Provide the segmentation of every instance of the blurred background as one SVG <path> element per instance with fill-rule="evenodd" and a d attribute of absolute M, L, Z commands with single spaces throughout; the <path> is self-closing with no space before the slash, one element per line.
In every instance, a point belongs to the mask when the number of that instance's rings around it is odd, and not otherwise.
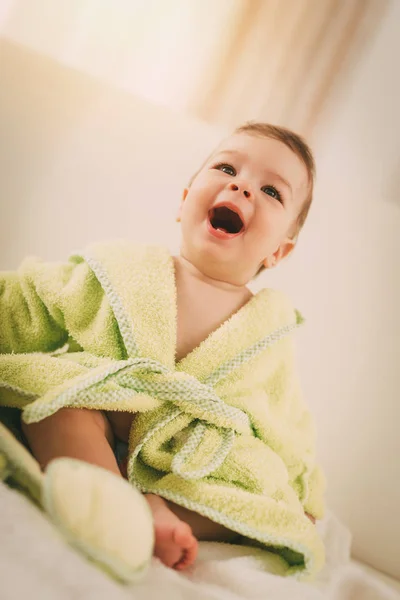
<path fill-rule="evenodd" d="M 217 125 L 230 127 L 249 118 L 262 119 L 286 125 L 307 134 L 312 132 L 328 100 L 345 82 L 377 32 L 389 4 L 388 0 L 120 0 L 71 0 L 67 2 L 14 0 L 3 0 L 1 4 L 3 35 L 51 57 L 64 64 L 81 70 L 148 100 Z"/>
<path fill-rule="evenodd" d="M 399 543 L 400 535 L 399 349 L 400 157 L 400 0 L 67 0 L 0 0 L 0 269 L 15 269 L 26 254 L 36 254 L 47 260 L 63 260 L 89 242 L 120 237 L 168 245 L 174 253 L 179 249 L 179 230 L 173 219 L 187 181 L 221 137 L 243 121 L 254 119 L 287 126 L 306 136 L 315 150 L 318 174 L 314 204 L 294 256 L 274 272 L 263 274 L 251 287 L 276 286 L 289 292 L 309 323 L 299 335 L 299 360 L 307 401 L 315 415 L 319 432 L 319 454 L 328 478 L 328 505 L 352 531 L 354 556 L 400 579 Z"/>

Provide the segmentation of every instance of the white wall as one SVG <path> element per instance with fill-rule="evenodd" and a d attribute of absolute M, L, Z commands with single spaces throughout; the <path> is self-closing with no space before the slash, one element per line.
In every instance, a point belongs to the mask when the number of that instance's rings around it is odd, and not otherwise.
<path fill-rule="evenodd" d="M 400 2 L 394 1 L 376 38 L 344 89 L 331 103 L 320 130 L 316 152 L 319 173 L 314 205 L 296 256 L 270 280 L 292 290 L 308 319 L 309 327 L 304 329 L 300 357 L 306 391 L 318 419 L 321 456 L 329 478 L 329 504 L 349 526 L 354 534 L 353 552 L 362 559 L 400 578 L 400 437 L 398 431 L 400 420 L 400 260 L 400 190 L 398 186 L 400 162 L 400 79 L 398 63 L 400 54 Z"/>
<path fill-rule="evenodd" d="M 195 169 L 220 138 L 220 133 L 205 124 L 173 113 L 167 108 L 156 107 L 123 91 L 111 87 L 6 40 L 0 41 L 1 63 L 0 106 L 0 200 L 2 212 L 0 222 L 0 268 L 14 268 L 27 252 L 49 259 L 59 259 L 92 240 L 127 236 L 142 241 L 158 242 L 177 247 L 179 230 L 175 217 L 184 188 Z"/>
<path fill-rule="evenodd" d="M 326 180 L 326 203 L 331 207 L 324 223 L 331 223 L 330 234 L 325 243 L 331 260 L 319 274 L 328 300 L 329 290 L 335 283 L 347 292 L 334 292 L 330 307 L 343 318 L 343 339 L 336 338 L 331 348 L 336 368 L 334 393 L 330 398 L 336 409 L 330 426 L 325 434 L 342 446 L 340 458 L 331 456 L 329 462 L 337 474 L 337 482 L 343 471 L 342 489 L 332 489 L 330 497 L 350 525 L 355 536 L 354 551 L 366 560 L 400 577 L 400 437 L 398 431 L 400 420 L 400 260 L 400 191 L 394 182 L 399 181 L 400 155 L 400 72 L 398 63 L 400 55 L 400 3 L 394 0 L 379 35 L 351 83 L 351 89 L 337 114 L 332 108 L 326 131 L 327 145 L 321 147 L 321 183 Z M 328 338 L 333 339 L 339 328 L 330 326 Z M 343 394 L 340 380 L 344 380 L 347 393 Z M 350 464 L 346 464 L 345 455 L 352 457 Z"/>
<path fill-rule="evenodd" d="M 299 354 L 306 395 L 318 421 L 320 455 L 329 480 L 328 504 L 353 530 L 355 555 L 400 578 L 398 554 L 400 531 L 399 437 L 396 429 L 400 420 L 398 352 L 400 290 L 398 268 L 400 208 L 387 198 L 386 182 L 400 155 L 397 110 L 400 105 L 400 92 L 394 77 L 395 56 L 400 54 L 395 25 L 400 21 L 400 3 L 394 2 L 381 31 L 351 81 L 351 88 L 338 97 L 326 115 L 317 147 L 319 174 L 315 205 L 295 255 L 283 267 L 257 283 L 282 287 L 290 292 L 309 322 L 299 336 Z M 1 45 L 2 67 L 0 94 L 0 160 L 4 161 L 0 181 L 0 268 L 14 268 L 27 252 L 58 260 L 91 240 L 120 236 L 167 244 L 176 249 L 178 237 L 173 213 L 187 179 L 219 137 L 220 132 L 163 109 L 155 107 L 4 41 Z"/>

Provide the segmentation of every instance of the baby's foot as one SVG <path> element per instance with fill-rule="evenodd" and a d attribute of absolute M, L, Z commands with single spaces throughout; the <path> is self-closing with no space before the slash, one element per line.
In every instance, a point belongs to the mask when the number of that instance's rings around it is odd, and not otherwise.
<path fill-rule="evenodd" d="M 198 543 L 192 532 L 190 526 L 179 519 L 168 507 L 165 501 L 161 498 L 152 494 L 149 494 L 145 496 L 150 506 L 153 516 L 155 532 L 155 543 L 154 554 L 167 566 L 179 570 L 184 569 L 192 564 L 196 558 L 198 547 Z"/>

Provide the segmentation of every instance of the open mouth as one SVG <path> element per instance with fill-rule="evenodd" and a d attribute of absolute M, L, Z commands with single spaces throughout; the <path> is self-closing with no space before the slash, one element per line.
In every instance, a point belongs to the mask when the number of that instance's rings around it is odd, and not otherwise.
<path fill-rule="evenodd" d="M 244 224 L 239 214 L 227 206 L 220 206 L 211 209 L 208 215 L 209 221 L 213 229 L 227 234 L 236 235 L 240 233 L 244 230 Z"/>

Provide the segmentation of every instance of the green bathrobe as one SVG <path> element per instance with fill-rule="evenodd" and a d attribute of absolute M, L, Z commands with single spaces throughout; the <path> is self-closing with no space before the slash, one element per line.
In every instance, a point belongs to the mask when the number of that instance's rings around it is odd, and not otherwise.
<path fill-rule="evenodd" d="M 36 259 L 27 259 L 16 273 L 0 273 L 0 406 L 21 408 L 26 423 L 38 422 L 65 406 L 137 412 L 129 438 L 128 481 L 144 492 L 152 492 L 224 525 L 280 557 L 286 574 L 313 577 L 324 564 L 324 549 L 316 529 L 304 512 L 321 519 L 323 511 L 324 478 L 315 461 L 315 437 L 312 419 L 302 399 L 294 363 L 291 334 L 302 321 L 283 294 L 264 288 L 180 362 L 175 362 L 177 315 L 176 289 L 173 260 L 167 250 L 121 241 L 90 246 L 83 254 L 72 256 L 67 263 L 46 264 Z"/>

